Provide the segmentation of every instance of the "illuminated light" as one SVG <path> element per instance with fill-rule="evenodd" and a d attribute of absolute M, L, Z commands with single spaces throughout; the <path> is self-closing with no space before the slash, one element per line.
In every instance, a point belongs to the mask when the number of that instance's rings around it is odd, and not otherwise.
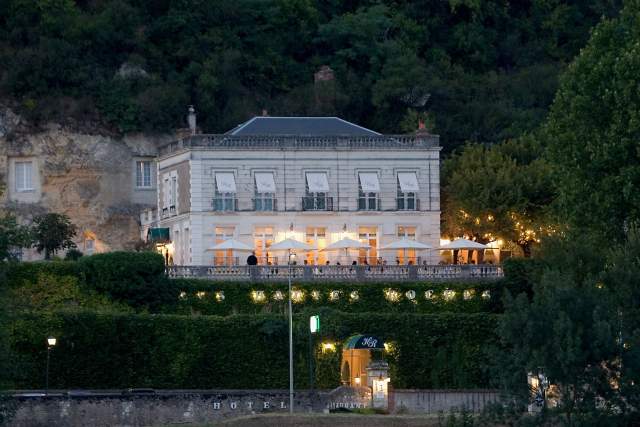
<path fill-rule="evenodd" d="M 321 344 L 322 352 L 325 353 L 330 352 L 334 352 L 336 349 L 336 345 L 333 343 L 329 342 L 325 342 Z"/>
<path fill-rule="evenodd" d="M 349 297 L 352 302 L 358 301 L 359 299 L 359 292 L 356 290 L 350 292 Z"/>
<path fill-rule="evenodd" d="M 384 350 L 389 353 L 392 353 L 396 351 L 396 347 L 395 343 L 389 342 L 385 342 L 384 345 Z"/>
<path fill-rule="evenodd" d="M 390 289 L 384 289 L 384 294 L 386 299 L 390 302 L 398 302 L 401 298 L 401 294 L 398 290 L 392 289 L 388 288 Z"/>
<path fill-rule="evenodd" d="M 340 291 L 335 290 L 331 290 L 329 294 L 329 300 L 331 301 L 335 301 L 339 300 L 340 295 Z"/>
<path fill-rule="evenodd" d="M 456 295 L 456 292 L 452 290 L 448 289 L 447 289 L 443 292 L 443 296 L 445 300 L 446 301 L 450 301 L 454 299 Z"/>
<path fill-rule="evenodd" d="M 478 225 L 480 224 L 480 218 L 475 218 L 475 224 Z"/>
<path fill-rule="evenodd" d="M 295 289 L 297 290 L 292 290 L 291 294 L 291 298 L 294 303 L 300 303 L 304 301 L 305 296 L 303 291 L 301 290 L 299 290 Z"/>
<path fill-rule="evenodd" d="M 361 384 L 361 380 L 360 377 L 356 377 L 354 380 L 356 385 L 360 386 L 359 385 Z"/>
<path fill-rule="evenodd" d="M 252 291 L 251 293 L 251 297 L 254 303 L 262 303 L 266 302 L 266 296 L 264 291 L 260 290 L 256 291 Z"/>
<path fill-rule="evenodd" d="M 488 215 L 487 218 L 488 221 L 493 221 L 494 219 L 493 215 Z"/>
<path fill-rule="evenodd" d="M 625 349 L 629 349 L 631 347 L 629 343 L 625 342 L 623 345 L 624 350 Z"/>
<path fill-rule="evenodd" d="M 179 298 L 182 299 L 186 299 L 186 297 L 187 295 L 185 291 L 181 291 L 179 294 Z"/>
<path fill-rule="evenodd" d="M 489 290 L 482 291 L 481 298 L 487 300 L 491 298 L 491 294 Z"/>
<path fill-rule="evenodd" d="M 222 302 L 225 300 L 225 296 L 223 291 L 219 291 L 215 292 L 215 298 L 217 302 Z"/>
<path fill-rule="evenodd" d="M 604 284 L 602 282 L 598 282 L 597 284 L 596 282 L 596 288 L 598 289 L 602 289 L 604 288 Z"/>
<path fill-rule="evenodd" d="M 415 300 L 416 296 L 416 294 L 414 290 L 410 290 L 406 292 L 405 291 L 405 295 L 407 299 L 411 300 Z"/>
<path fill-rule="evenodd" d="M 278 290 L 274 292 L 273 297 L 274 300 L 281 301 L 284 299 L 284 295 L 282 291 Z"/>
<path fill-rule="evenodd" d="M 200 291 L 196 293 L 197 298 L 201 299 L 205 297 L 206 296 L 206 292 L 202 291 Z"/>
<path fill-rule="evenodd" d="M 434 300 L 436 297 L 435 292 L 432 290 L 427 290 L 424 295 L 426 300 Z"/>
<path fill-rule="evenodd" d="M 464 300 L 468 300 L 472 299 L 475 293 L 475 290 L 471 289 L 468 289 L 463 292 L 463 298 Z"/>
<path fill-rule="evenodd" d="M 320 291 L 316 290 L 312 290 L 311 295 L 312 299 L 315 301 L 319 301 L 321 297 L 321 295 Z"/>

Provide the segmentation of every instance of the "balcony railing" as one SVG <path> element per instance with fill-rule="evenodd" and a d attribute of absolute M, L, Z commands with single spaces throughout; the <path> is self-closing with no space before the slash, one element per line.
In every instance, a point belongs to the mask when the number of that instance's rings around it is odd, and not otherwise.
<path fill-rule="evenodd" d="M 381 210 L 381 205 L 379 197 L 359 197 L 358 200 L 358 205 L 357 207 L 359 211 L 374 211 Z"/>
<path fill-rule="evenodd" d="M 161 212 L 161 217 L 164 218 L 175 216 L 177 213 L 176 207 L 177 206 L 173 205 L 168 207 L 163 208 Z"/>
<path fill-rule="evenodd" d="M 503 278 L 503 271 L 501 265 L 486 265 L 398 265 L 390 266 L 378 265 L 374 266 L 358 265 L 354 266 L 346 265 L 304 266 L 297 265 L 291 267 L 291 274 L 296 280 L 313 282 L 346 280 L 355 281 L 405 281 L 428 280 L 450 281 L 471 280 L 489 280 Z M 189 277 L 202 278 L 213 280 L 227 280 L 282 281 L 287 280 L 289 269 L 288 265 L 254 266 L 168 266 L 165 271 L 170 278 L 185 278 Z"/>
<path fill-rule="evenodd" d="M 261 197 L 253 199 L 253 209 L 256 211 L 277 211 L 277 199 L 273 197 Z"/>
<path fill-rule="evenodd" d="M 398 211 L 420 211 L 420 200 L 414 197 L 397 197 L 396 200 L 396 207 Z"/>
<path fill-rule="evenodd" d="M 225 197 L 219 198 L 214 198 L 212 202 L 212 209 L 215 211 L 237 211 L 237 207 L 238 203 L 237 198 Z"/>
<path fill-rule="evenodd" d="M 317 197 L 309 196 L 302 198 L 302 211 L 333 211 L 333 197 Z"/>

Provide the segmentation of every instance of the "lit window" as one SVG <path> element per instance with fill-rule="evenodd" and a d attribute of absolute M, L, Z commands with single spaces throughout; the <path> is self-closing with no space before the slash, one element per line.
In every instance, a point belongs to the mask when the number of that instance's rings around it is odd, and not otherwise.
<path fill-rule="evenodd" d="M 85 240 L 85 253 L 89 255 L 93 254 L 95 249 L 95 240 L 90 238 L 89 238 Z"/>
<path fill-rule="evenodd" d="M 136 161 L 136 187 L 141 188 L 152 188 L 151 167 L 152 162 L 150 161 Z"/>
<path fill-rule="evenodd" d="M 21 192 L 28 191 L 32 191 L 33 189 L 32 174 L 33 176 L 33 163 L 30 161 L 25 161 L 21 162 L 15 162 L 15 175 L 16 191 Z"/>

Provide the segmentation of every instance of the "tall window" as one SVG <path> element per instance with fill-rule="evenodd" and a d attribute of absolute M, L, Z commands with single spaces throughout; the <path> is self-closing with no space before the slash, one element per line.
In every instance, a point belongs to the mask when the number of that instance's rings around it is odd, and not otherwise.
<path fill-rule="evenodd" d="M 216 191 L 213 206 L 214 210 L 219 211 L 236 211 L 236 191 L 235 176 L 233 172 L 215 172 L 216 187 Z"/>
<path fill-rule="evenodd" d="M 235 260 L 233 256 L 233 250 L 225 250 L 223 251 L 215 251 L 214 256 L 214 265 L 231 265 L 235 264 Z M 215 245 L 222 243 L 226 240 L 232 239 L 234 234 L 234 227 L 215 227 Z"/>
<path fill-rule="evenodd" d="M 151 169 L 152 161 L 136 161 L 136 188 L 152 188 L 152 178 L 151 174 L 152 168 Z"/>
<path fill-rule="evenodd" d="M 269 250 L 269 248 L 274 242 L 274 238 L 273 227 L 256 227 L 254 231 L 254 247 L 259 264 L 263 265 L 272 264 L 277 264 L 277 260 Z"/>
<path fill-rule="evenodd" d="M 377 172 L 359 172 L 359 187 L 358 210 L 379 210 L 379 203 L 378 194 L 380 189 Z"/>
<path fill-rule="evenodd" d="M 170 211 L 173 207 L 174 211 L 177 204 L 177 176 L 172 176 L 171 178 L 170 199 Z"/>
<path fill-rule="evenodd" d="M 361 242 L 369 245 L 371 247 L 368 249 L 359 249 L 359 264 L 367 264 L 372 265 L 377 264 L 377 227 L 359 227 L 359 238 Z"/>
<path fill-rule="evenodd" d="M 419 188 L 416 173 L 414 172 L 399 172 L 397 175 L 398 184 L 397 189 L 397 210 L 419 210 L 416 194 L 419 190 Z"/>
<path fill-rule="evenodd" d="M 417 264 L 418 262 L 415 249 L 397 249 L 396 260 L 399 264 Z M 416 226 L 399 226 L 397 230 L 397 237 L 401 239 L 416 240 Z"/>
<path fill-rule="evenodd" d="M 327 197 L 329 191 L 329 187 L 327 175 L 325 172 L 306 172 L 306 185 L 305 189 L 306 195 L 303 199 L 302 206 L 303 210 L 333 210 L 333 200 L 331 197 Z"/>
<path fill-rule="evenodd" d="M 276 190 L 274 177 L 272 172 L 256 172 L 254 177 L 255 179 L 255 187 L 254 210 L 259 211 L 272 211 L 276 210 L 275 203 L 275 194 Z"/>
<path fill-rule="evenodd" d="M 33 184 L 32 180 L 33 172 L 33 161 L 22 161 L 20 162 L 15 162 L 15 187 L 17 192 L 32 191 L 33 189 Z"/>
<path fill-rule="evenodd" d="M 307 252 L 306 260 L 309 265 L 324 265 L 326 262 L 326 252 L 320 250 L 326 247 L 326 227 L 306 227 L 306 243 L 316 249 Z"/>

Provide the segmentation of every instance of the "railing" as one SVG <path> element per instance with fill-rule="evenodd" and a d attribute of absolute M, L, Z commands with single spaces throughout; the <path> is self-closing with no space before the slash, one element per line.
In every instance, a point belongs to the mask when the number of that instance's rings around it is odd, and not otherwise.
<path fill-rule="evenodd" d="M 381 209 L 380 197 L 359 197 L 358 202 L 357 209 L 360 211 L 376 211 Z"/>
<path fill-rule="evenodd" d="M 238 202 L 237 198 L 225 197 L 221 197 L 219 198 L 214 198 L 212 201 L 212 209 L 215 211 L 237 211 Z"/>
<path fill-rule="evenodd" d="M 420 211 L 420 201 L 418 198 L 406 197 L 397 197 L 396 200 L 396 207 L 398 211 Z"/>
<path fill-rule="evenodd" d="M 333 211 L 333 197 L 319 197 L 307 196 L 302 198 L 302 211 Z"/>
<path fill-rule="evenodd" d="M 334 136 L 264 135 L 238 136 L 221 134 L 204 134 L 186 137 L 160 147 L 160 155 L 164 156 L 185 149 L 202 148 L 211 150 L 220 149 L 228 150 L 233 149 L 300 149 L 320 150 L 331 149 L 367 149 L 374 148 L 384 150 L 421 149 L 439 147 L 439 135 L 388 135 L 366 136 Z"/>
<path fill-rule="evenodd" d="M 291 277 L 299 281 L 338 281 L 342 280 L 363 281 L 393 281 L 440 280 L 444 281 L 465 280 L 489 280 L 503 278 L 502 266 L 488 265 L 404 265 L 386 266 L 382 265 L 370 266 L 358 265 L 354 266 L 340 265 L 310 266 L 291 266 Z M 233 280 L 278 281 L 287 280 L 290 266 L 284 265 L 262 266 L 243 266 L 167 266 L 166 271 L 168 276 L 172 278 L 204 278 L 214 280 Z"/>
<path fill-rule="evenodd" d="M 174 216 L 177 214 L 175 205 L 173 205 L 167 208 L 166 207 L 162 209 L 161 213 L 161 217 L 164 218 Z"/>
<path fill-rule="evenodd" d="M 253 199 L 253 205 L 254 211 L 277 211 L 277 199 L 274 197 L 261 197 Z"/>

